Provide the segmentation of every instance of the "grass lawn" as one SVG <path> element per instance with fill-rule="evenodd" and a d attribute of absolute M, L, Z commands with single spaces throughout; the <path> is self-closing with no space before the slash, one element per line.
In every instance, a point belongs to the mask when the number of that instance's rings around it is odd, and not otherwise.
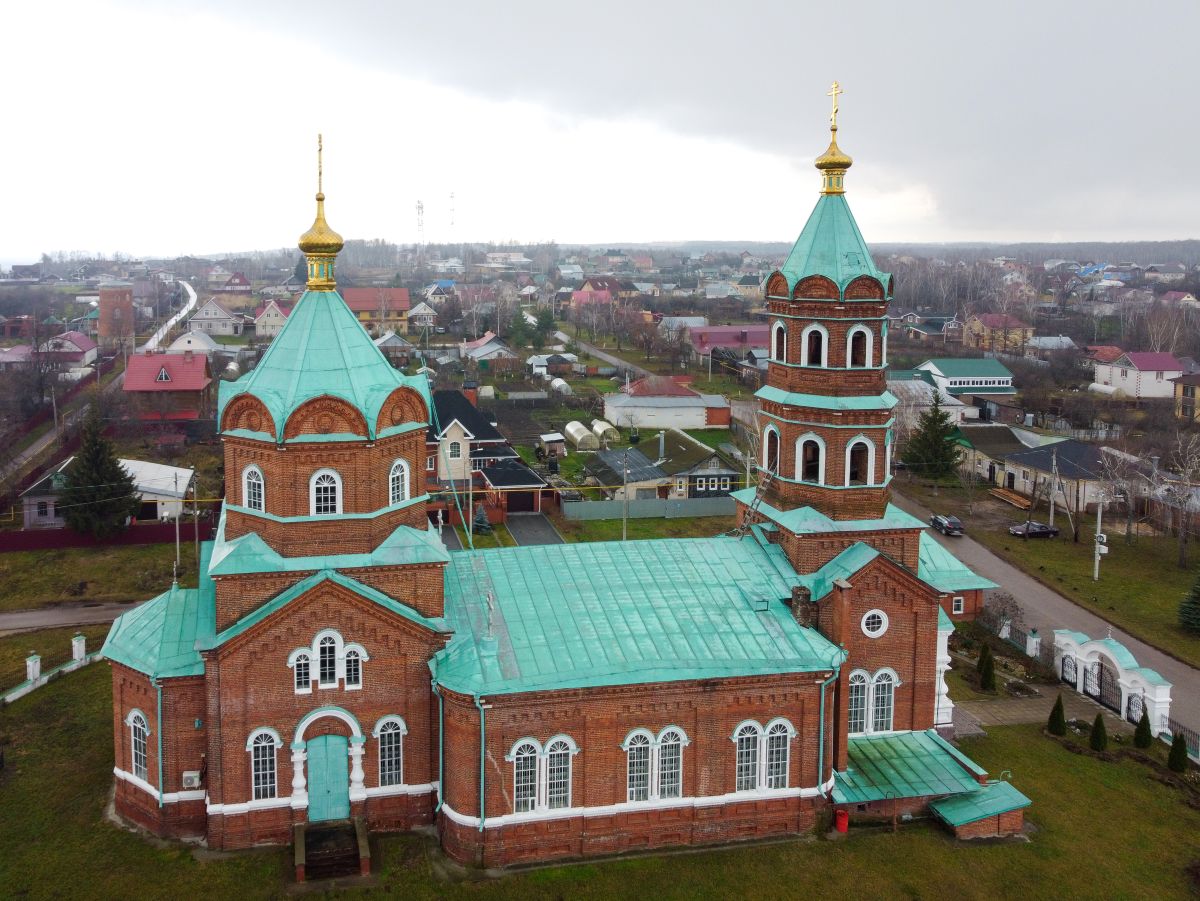
<path fill-rule="evenodd" d="M 120 602 L 145 600 L 169 588 L 175 551 L 174 543 L 165 544 L 11 552 L 0 554 L 0 582 L 5 588 L 0 594 L 0 610 L 22 609 L 72 602 Z M 179 583 L 184 587 L 195 586 L 194 567 L 188 567 L 193 555 L 190 544 L 183 549 L 183 569 Z"/>
<path fill-rule="evenodd" d="M 517 542 L 504 524 L 494 524 L 491 533 L 485 533 L 475 532 L 473 536 L 475 549 L 480 549 L 517 546 Z M 463 526 L 459 525 L 455 528 L 463 548 L 469 548 L 466 531 Z"/>
<path fill-rule="evenodd" d="M 1100 581 L 1092 581 L 1095 515 L 1084 520 L 1080 543 L 1073 542 L 1065 516 L 1055 518 L 1064 533 L 1055 539 L 1024 540 L 1008 535 L 1004 522 L 1021 521 L 1026 514 L 1008 506 L 999 522 L 991 509 L 998 503 L 983 490 L 976 492 L 976 506 L 977 516 L 968 515 L 960 487 L 940 485 L 937 497 L 917 481 L 903 485 L 902 492 L 928 506 L 963 517 L 971 537 L 1013 565 L 1018 566 L 1078 604 L 1089 609 L 1141 639 L 1169 651 L 1194 666 L 1200 666 L 1200 637 L 1185 634 L 1177 624 L 1178 605 L 1197 577 L 1197 566 L 1184 571 L 1177 566 L 1177 544 L 1171 536 L 1138 535 L 1132 545 L 1124 544 L 1124 524 L 1114 522 L 1107 528 L 1109 553 L 1101 559 Z M 992 523 L 986 527 L 972 528 L 973 520 Z M 1033 518 L 1046 521 L 1045 511 L 1039 511 Z M 1193 560 L 1200 559 L 1200 551 L 1191 548 Z"/>
<path fill-rule="evenodd" d="M 628 519 L 628 539 L 711 537 L 735 528 L 735 518 L 731 516 L 699 517 Z M 622 519 L 589 521 L 568 519 L 557 515 L 551 517 L 555 525 L 566 542 L 606 541 L 617 541 L 621 539 Z"/>
<path fill-rule="evenodd" d="M 40 654 L 42 673 L 71 660 L 71 640 L 75 634 L 83 634 L 86 638 L 86 648 L 89 653 L 100 648 L 109 630 L 109 626 L 104 625 L 50 629 L 28 633 L 21 633 L 0 639 L 0 689 L 11 688 L 26 680 L 25 659 L 32 653 Z"/>
<path fill-rule="evenodd" d="M 556 899 L 800 897 L 817 892 L 823 897 L 918 898 L 1190 898 L 1185 869 L 1197 856 L 1192 836 L 1200 826 L 1200 813 L 1182 804 L 1177 791 L 1151 780 L 1145 768 L 1133 762 L 1107 763 L 1067 752 L 1032 727 L 1003 727 L 962 746 L 993 774 L 1010 768 L 1015 785 L 1035 800 L 1027 818 L 1039 828 L 1030 844 L 955 845 L 940 828 L 916 825 L 890 831 L 855 832 L 839 843 L 802 840 L 670 856 L 634 858 L 542 869 L 493 879 L 448 880 L 435 872 L 432 842 L 421 835 L 380 836 L 374 859 L 380 884 L 374 892 L 416 899 Z M 6 743 L 7 768 L 0 772 L 0 885 L 8 897 L 49 898 L 79 893 L 98 898 L 285 898 L 289 850 L 267 849 L 198 861 L 189 849 L 173 845 L 158 847 L 102 819 L 112 782 L 110 684 L 107 666 L 95 665 L 45 687 L 0 712 L 0 742 Z"/>

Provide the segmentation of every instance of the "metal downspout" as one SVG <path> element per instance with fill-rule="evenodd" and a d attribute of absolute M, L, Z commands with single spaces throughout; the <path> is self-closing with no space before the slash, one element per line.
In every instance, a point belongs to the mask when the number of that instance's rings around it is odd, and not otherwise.
<path fill-rule="evenodd" d="M 163 734 L 162 709 L 162 685 L 155 677 L 153 683 L 156 689 L 157 699 L 157 757 L 158 805 L 161 810 L 163 806 Z"/>
<path fill-rule="evenodd" d="M 828 686 L 836 680 L 838 673 L 836 669 L 831 676 L 821 684 L 820 699 L 818 761 L 818 791 L 821 797 L 826 797 L 824 787 L 825 714 L 825 699 Z"/>
<path fill-rule="evenodd" d="M 485 778 L 486 742 L 485 709 L 478 695 L 474 695 L 474 701 L 480 715 L 480 743 L 479 802 L 479 831 L 483 833 L 485 820 Z"/>
<path fill-rule="evenodd" d="M 443 804 L 444 750 L 444 701 L 435 679 L 431 682 L 433 693 L 437 696 L 439 704 L 438 780 L 436 813 L 440 812 Z"/>

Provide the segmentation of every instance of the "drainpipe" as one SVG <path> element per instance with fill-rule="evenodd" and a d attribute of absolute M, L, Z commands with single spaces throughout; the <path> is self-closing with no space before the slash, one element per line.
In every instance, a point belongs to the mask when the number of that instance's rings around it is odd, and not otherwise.
<path fill-rule="evenodd" d="M 157 770 L 158 792 L 158 805 L 161 810 L 163 806 L 163 733 L 162 710 L 162 685 L 155 677 L 152 682 L 156 689 L 157 699 Z"/>
<path fill-rule="evenodd" d="M 437 804 L 435 808 L 435 813 L 440 812 L 444 801 L 443 791 L 444 757 L 444 699 L 435 680 L 431 680 L 432 691 L 437 696 L 439 705 L 439 727 L 438 768 Z"/>
<path fill-rule="evenodd" d="M 827 687 L 836 680 L 838 673 L 836 667 L 830 677 L 821 683 L 820 694 L 818 761 L 818 791 L 821 797 L 825 797 L 824 784 L 825 714 L 825 702 Z"/>
<path fill-rule="evenodd" d="M 480 743 L 479 802 L 479 830 L 481 834 L 484 830 L 485 812 L 485 778 L 486 742 L 485 708 L 479 695 L 475 694 L 474 701 L 480 716 Z"/>

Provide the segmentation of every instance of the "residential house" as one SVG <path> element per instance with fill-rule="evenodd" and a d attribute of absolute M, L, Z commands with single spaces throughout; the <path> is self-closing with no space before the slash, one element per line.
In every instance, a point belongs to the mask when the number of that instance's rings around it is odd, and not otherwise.
<path fill-rule="evenodd" d="M 188 320 L 189 330 L 206 332 L 210 334 L 221 335 L 241 335 L 243 330 L 244 317 L 231 311 L 214 298 L 209 298 Z"/>
<path fill-rule="evenodd" d="M 189 331 L 183 333 L 166 348 L 166 353 L 173 354 L 193 353 L 211 357 L 213 353 L 221 350 L 222 346 L 206 332 L 194 331 Z"/>
<path fill-rule="evenodd" d="M 532 355 L 526 361 L 526 367 L 531 375 L 542 377 L 567 376 L 573 371 L 573 367 L 578 361 L 577 355 L 563 352 L 557 353 Z"/>
<path fill-rule="evenodd" d="M 1005 487 L 1032 498 L 1036 490 L 1039 504 L 1049 499 L 1052 489 L 1055 506 L 1071 510 L 1076 517 L 1094 511 L 1098 503 L 1106 499 L 1107 478 L 1104 448 L 1098 445 L 1067 439 L 1008 454 L 1005 458 L 1006 480 Z M 1057 472 L 1057 486 L 1054 476 Z"/>
<path fill-rule="evenodd" d="M 416 334 L 424 330 L 434 328 L 437 318 L 437 311 L 426 302 L 420 302 L 410 310 L 408 316 L 408 326 L 412 334 Z"/>
<path fill-rule="evenodd" d="M 1111 364 L 1121 357 L 1125 352 L 1117 346 L 1107 345 L 1089 345 L 1085 347 L 1083 363 L 1089 371 L 1093 370 L 1095 364 Z"/>
<path fill-rule="evenodd" d="M 1192 292 L 1173 290 L 1163 294 L 1161 298 L 1162 302 L 1169 305 L 1195 307 L 1199 305 L 1196 297 Z"/>
<path fill-rule="evenodd" d="M 241 272 L 234 272 L 224 283 L 218 290 L 227 293 L 249 294 L 252 290 L 252 286 L 250 280 Z"/>
<path fill-rule="evenodd" d="M 1174 283 L 1182 281 L 1186 276 L 1186 267 L 1181 264 L 1150 264 L 1143 272 L 1144 278 L 1148 281 L 1163 283 Z"/>
<path fill-rule="evenodd" d="M 664 316 L 659 320 L 657 328 L 660 334 L 669 335 L 675 335 L 693 328 L 702 328 L 708 325 L 708 318 L 701 316 Z"/>
<path fill-rule="evenodd" d="M 207 274 L 207 282 L 210 288 L 218 288 L 226 283 L 232 274 L 231 272 L 218 263 L 208 269 Z"/>
<path fill-rule="evenodd" d="M 373 340 L 374 345 L 379 348 L 394 366 L 401 368 L 407 365 L 415 348 L 407 339 L 393 332 L 389 331 L 383 335 Z"/>
<path fill-rule="evenodd" d="M 31 364 L 33 347 L 27 344 L 21 344 L 6 348 L 0 348 L 0 371 L 18 368 Z"/>
<path fill-rule="evenodd" d="M 431 261 L 430 266 L 433 271 L 440 274 L 461 275 L 465 272 L 465 267 L 461 259 L 456 257 L 452 257 L 444 260 L 435 260 Z"/>
<path fill-rule="evenodd" d="M 257 336 L 262 337 L 274 338 L 279 333 L 292 309 L 292 305 L 272 299 L 255 310 L 254 317 L 255 332 Z"/>
<path fill-rule="evenodd" d="M 1035 336 L 1027 341 L 1024 348 L 1024 353 L 1027 358 L 1044 360 L 1055 354 L 1077 351 L 1078 349 L 1071 337 L 1061 336 Z"/>
<path fill-rule="evenodd" d="M 947 395 L 955 397 L 979 408 L 981 419 L 992 420 L 999 415 L 1000 407 L 1013 398 L 1017 393 L 1012 384 L 1012 374 L 999 360 L 988 358 L 935 358 L 920 364 L 917 368 L 929 373 L 938 389 Z"/>
<path fill-rule="evenodd" d="M 743 358 L 750 347 L 770 346 L 769 327 L 767 323 L 745 325 L 692 327 L 687 329 L 687 342 L 692 358 L 698 360 L 708 356 L 717 348 L 735 351 L 739 358 Z"/>
<path fill-rule="evenodd" d="M 731 407 L 728 400 L 719 395 L 703 394 L 673 379 L 661 376 L 649 376 L 632 383 L 618 392 L 604 395 L 604 419 L 618 427 L 699 429 L 710 428 L 728 428 L 731 421 Z"/>
<path fill-rule="evenodd" d="M 735 286 L 738 293 L 746 299 L 755 300 L 762 298 L 762 293 L 761 280 L 759 276 L 754 274 L 748 274 L 740 277 Z"/>
<path fill-rule="evenodd" d="M 905 334 L 909 339 L 925 343 L 940 343 L 944 344 L 961 343 L 963 339 L 963 324 L 956 316 L 944 317 L 918 317 L 914 314 L 905 314 L 913 319 L 904 323 Z"/>
<path fill-rule="evenodd" d="M 963 341 L 965 346 L 993 352 L 1006 352 L 1020 354 L 1025 345 L 1034 334 L 1034 327 L 1008 314 L 1000 313 L 986 313 L 972 315 L 968 317 L 963 330 L 964 334 Z"/>
<path fill-rule="evenodd" d="M 600 450 L 588 458 L 585 468 L 611 499 L 678 499 L 722 497 L 739 488 L 740 470 L 715 450 L 676 428 L 666 428 L 655 437 L 649 437 L 636 448 Z"/>
<path fill-rule="evenodd" d="M 370 334 L 378 336 L 388 331 L 392 331 L 399 335 L 408 335 L 407 317 L 411 306 L 409 291 L 405 288 L 386 288 L 380 287 L 350 288 L 340 288 L 344 300 L 359 321 Z"/>
<path fill-rule="evenodd" d="M 174 519 L 180 515 L 194 476 L 194 469 L 171 466 L 153 462 L 119 458 L 118 463 L 132 479 L 141 504 L 135 519 L 152 521 Z M 59 500 L 67 483 L 68 470 L 75 457 L 71 456 L 55 467 L 21 494 L 24 530 L 65 528 L 66 522 L 60 511 Z"/>
<path fill-rule="evenodd" d="M 504 511 L 504 515 L 515 513 L 541 513 L 544 495 L 550 487 L 546 481 L 518 458 L 510 458 L 479 466 L 479 471 L 485 496 L 490 507 Z"/>
<path fill-rule="evenodd" d="M 1190 423 L 1200 421 L 1200 407 L 1197 403 L 1197 387 L 1200 387 L 1200 373 L 1193 372 L 1175 377 L 1171 380 L 1174 386 L 1175 412 L 1176 417 Z"/>
<path fill-rule="evenodd" d="M 560 285 L 566 283 L 573 285 L 582 283 L 584 276 L 582 268 L 579 264 L 562 263 L 557 266 L 556 279 Z"/>
<path fill-rule="evenodd" d="M 463 342 L 460 346 L 460 353 L 463 361 L 472 360 L 479 364 L 481 369 L 500 368 L 506 368 L 504 361 L 516 360 L 517 356 L 507 344 L 489 330 L 484 333 L 481 337 L 472 341 Z"/>
<path fill-rule="evenodd" d="M 611 297 L 618 297 L 622 290 L 622 280 L 613 276 L 590 276 L 583 281 L 579 291 L 595 293 L 606 293 Z"/>
<path fill-rule="evenodd" d="M 194 420 L 211 417 L 212 411 L 213 381 L 206 355 L 186 351 L 181 354 L 150 352 L 130 356 L 127 362 L 122 391 L 131 401 L 137 418 L 143 421 Z"/>
<path fill-rule="evenodd" d="M 97 360 L 98 346 L 92 339 L 78 331 L 68 331 L 51 338 L 43 343 L 40 349 L 49 359 L 75 367 L 83 367 L 92 365 Z"/>
<path fill-rule="evenodd" d="M 436 306 L 455 294 L 455 288 L 456 282 L 452 279 L 438 279 L 428 285 L 423 289 L 422 293 L 425 299 Z M 412 314 L 410 310 L 410 321 Z"/>
<path fill-rule="evenodd" d="M 1008 455 L 1024 451 L 1040 443 L 1031 437 L 1033 433 L 997 423 L 962 423 L 953 436 L 962 449 L 959 465 L 962 472 L 971 474 L 987 484 L 1016 490 L 1016 476 L 1006 469 L 1006 459 Z"/>
<path fill-rule="evenodd" d="M 1099 385 L 1111 386 L 1127 396 L 1137 400 L 1174 398 L 1176 389 L 1172 380 L 1184 374 L 1184 366 L 1173 354 L 1165 352 L 1126 352 L 1111 363 L 1096 363 L 1094 369 L 1094 382 Z"/>
<path fill-rule="evenodd" d="M 919 420 L 932 406 L 936 396 L 942 409 L 955 425 L 978 419 L 979 409 L 964 403 L 957 397 L 939 391 L 928 372 L 915 370 L 889 370 L 887 380 L 887 390 L 895 396 L 898 402 L 893 412 L 897 432 L 903 441 L 916 428 Z"/>

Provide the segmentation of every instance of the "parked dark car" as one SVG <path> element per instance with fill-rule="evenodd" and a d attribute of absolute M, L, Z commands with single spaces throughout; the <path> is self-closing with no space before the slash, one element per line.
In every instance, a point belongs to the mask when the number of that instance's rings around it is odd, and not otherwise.
<path fill-rule="evenodd" d="M 944 535 L 951 536 L 960 536 L 964 534 L 965 529 L 962 523 L 957 517 L 949 515 L 940 515 L 936 514 L 930 517 L 930 526 Z"/>
<path fill-rule="evenodd" d="M 1035 521 L 1029 521 L 1015 524 L 1009 527 L 1009 535 L 1026 538 L 1048 538 L 1058 536 L 1060 531 L 1058 527 Z"/>

